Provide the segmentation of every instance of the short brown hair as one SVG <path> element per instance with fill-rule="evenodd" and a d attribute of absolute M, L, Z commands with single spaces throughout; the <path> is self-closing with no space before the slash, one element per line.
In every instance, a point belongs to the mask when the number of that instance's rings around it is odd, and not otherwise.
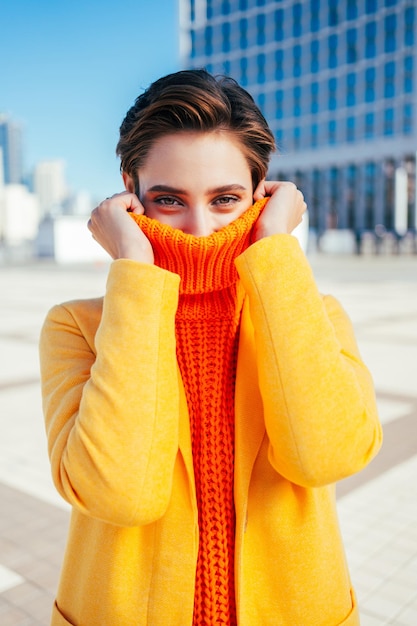
<path fill-rule="evenodd" d="M 250 94 L 233 79 L 225 76 L 214 77 L 202 68 L 194 70 L 185 70 L 170 74 L 152 83 L 146 91 L 138 97 L 127 113 L 120 127 L 120 138 L 115 151 L 121 160 L 121 170 L 132 176 L 135 181 L 137 169 L 143 165 L 155 140 L 162 136 L 180 131 L 206 132 L 223 130 L 231 132 L 239 141 L 243 148 L 251 172 L 254 189 L 266 175 L 271 154 L 275 149 L 274 137 L 264 117 Z"/>

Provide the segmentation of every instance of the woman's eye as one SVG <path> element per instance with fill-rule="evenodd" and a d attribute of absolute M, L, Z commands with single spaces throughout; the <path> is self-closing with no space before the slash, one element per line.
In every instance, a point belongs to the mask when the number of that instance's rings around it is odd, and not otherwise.
<path fill-rule="evenodd" d="M 235 196 L 223 196 L 221 197 L 216 199 L 215 202 L 216 203 L 222 205 L 228 205 L 236 202 L 240 199 Z"/>
<path fill-rule="evenodd" d="M 174 197 L 164 196 L 165 197 L 160 197 L 155 199 L 154 202 L 166 206 L 174 206 L 180 204 L 178 200 Z"/>

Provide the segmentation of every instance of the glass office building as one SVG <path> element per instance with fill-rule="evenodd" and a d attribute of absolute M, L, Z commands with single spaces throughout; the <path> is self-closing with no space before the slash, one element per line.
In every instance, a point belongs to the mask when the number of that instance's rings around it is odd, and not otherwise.
<path fill-rule="evenodd" d="M 206 67 L 210 72 L 230 74 L 254 96 L 275 134 L 279 150 L 271 165 L 269 178 L 294 180 L 305 194 L 310 209 L 310 225 L 320 233 L 329 228 L 347 228 L 359 233 L 384 227 L 389 231 L 395 228 L 396 180 L 405 181 L 408 211 L 406 228 L 415 231 L 416 221 L 415 180 L 417 140 L 416 97 L 417 62 L 416 45 L 416 1 L 410 0 L 180 0 L 182 60 L 185 67 Z M 399 169 L 405 176 L 396 177 Z"/>
<path fill-rule="evenodd" d="M 6 184 L 19 184 L 23 182 L 23 169 L 22 146 L 22 129 L 21 125 L 8 118 L 5 114 L 0 114 L 0 148 L 2 152 L 3 172 L 0 172 L 0 182 L 2 181 Z"/>

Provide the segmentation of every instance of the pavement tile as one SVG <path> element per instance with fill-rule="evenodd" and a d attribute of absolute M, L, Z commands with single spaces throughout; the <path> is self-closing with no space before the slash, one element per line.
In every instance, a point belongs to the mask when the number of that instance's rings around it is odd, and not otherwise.
<path fill-rule="evenodd" d="M 0 483 L 0 499 L 7 504 L 3 512 L 9 523 L 1 529 L 0 548 L 0 562 L 19 576 L 14 585 L 0 593 L 0 626 L 40 625 L 46 626 L 49 622 L 63 555 L 68 522 L 68 512 L 54 507 L 31 496 L 4 485 Z M 32 524 L 33 519 L 40 519 L 42 523 Z"/>
<path fill-rule="evenodd" d="M 23 583 L 13 587 L 6 591 L 2 593 L 2 599 L 17 607 L 22 607 L 28 602 L 43 595 L 42 589 L 38 586 L 32 583 L 28 582 L 23 582 Z"/>
<path fill-rule="evenodd" d="M 23 578 L 13 570 L 2 565 L 0 565 L 0 593 L 5 591 L 10 588 L 23 582 Z"/>
<path fill-rule="evenodd" d="M 416 626 L 417 622 L 417 601 L 415 601 L 409 605 L 405 607 L 398 613 L 397 618 L 397 622 L 400 626 L 404 625 L 405 626 Z"/>

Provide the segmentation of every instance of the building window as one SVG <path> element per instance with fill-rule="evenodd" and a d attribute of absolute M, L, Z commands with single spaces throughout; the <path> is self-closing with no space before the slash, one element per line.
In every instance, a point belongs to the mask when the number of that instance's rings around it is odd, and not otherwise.
<path fill-rule="evenodd" d="M 395 96 L 395 62 L 391 61 L 386 63 L 384 67 L 384 98 L 391 98 Z"/>
<path fill-rule="evenodd" d="M 375 13 L 377 10 L 377 0 L 366 0 L 365 7 L 366 13 L 368 14 Z"/>
<path fill-rule="evenodd" d="M 248 80 L 249 84 L 252 84 L 257 82 L 258 72 L 257 61 L 257 57 L 254 55 L 252 55 L 248 57 Z"/>
<path fill-rule="evenodd" d="M 376 72 L 374 67 L 371 67 L 366 70 L 365 75 L 365 102 L 373 102 L 375 99 L 375 80 Z"/>
<path fill-rule="evenodd" d="M 230 51 L 230 23 L 228 22 L 224 22 L 221 27 L 222 43 L 222 52 L 226 53 Z"/>
<path fill-rule="evenodd" d="M 317 73 L 319 70 L 319 41 L 317 40 L 312 40 L 310 46 L 310 68 L 312 73 Z"/>
<path fill-rule="evenodd" d="M 283 133 L 282 129 L 277 129 L 275 132 L 275 139 L 278 149 L 283 143 Z"/>
<path fill-rule="evenodd" d="M 248 61 L 247 57 L 242 57 L 240 60 L 240 82 L 242 86 L 243 86 L 247 85 L 248 81 L 247 73 L 248 69 Z"/>
<path fill-rule="evenodd" d="M 213 34 L 213 30 L 211 26 L 210 25 L 205 27 L 205 55 L 207 56 L 211 56 L 213 49 L 212 40 Z"/>
<path fill-rule="evenodd" d="M 372 112 L 365 114 L 365 139 L 369 139 L 374 137 L 374 132 L 375 116 L 373 112 Z"/>
<path fill-rule="evenodd" d="M 310 26 L 311 32 L 315 32 L 319 31 L 320 27 L 320 0 L 310 0 Z"/>
<path fill-rule="evenodd" d="M 394 109 L 392 108 L 387 108 L 384 112 L 384 134 L 387 135 L 392 135 L 394 132 Z"/>
<path fill-rule="evenodd" d="M 293 49 L 293 77 L 297 77 L 301 75 L 301 67 L 302 49 L 300 45 L 295 45 Z"/>
<path fill-rule="evenodd" d="M 275 55 L 275 79 L 278 81 L 282 80 L 284 75 L 283 68 L 283 50 L 276 50 Z"/>
<path fill-rule="evenodd" d="M 353 116 L 349 116 L 346 121 L 346 141 L 351 142 L 355 141 L 355 119 Z"/>
<path fill-rule="evenodd" d="M 298 150 L 300 148 L 301 138 L 301 130 L 299 126 L 295 126 L 293 130 L 293 146 L 295 150 Z"/>
<path fill-rule="evenodd" d="M 405 103 L 403 109 L 403 133 L 407 135 L 412 134 L 413 130 L 413 105 L 410 103 Z"/>
<path fill-rule="evenodd" d="M 293 109 L 293 113 L 295 117 L 300 117 L 301 115 L 301 87 L 299 86 L 295 86 L 293 90 L 293 103 L 294 101 Z"/>
<path fill-rule="evenodd" d="M 336 26 L 338 23 L 338 0 L 329 0 L 328 5 L 328 25 L 331 26 Z"/>
<path fill-rule="evenodd" d="M 394 159 L 386 159 L 383 164 L 384 172 L 384 177 L 383 181 L 384 187 L 384 192 L 383 196 L 384 200 L 384 224 L 388 230 L 392 230 L 393 228 L 394 207 L 395 201 L 395 173 L 396 165 Z"/>
<path fill-rule="evenodd" d="M 266 94 L 265 109 L 265 113 L 266 113 L 265 117 L 270 120 L 273 120 L 276 116 L 276 109 L 275 92 L 267 92 Z"/>
<path fill-rule="evenodd" d="M 415 14 L 415 7 L 407 7 L 405 11 L 405 45 L 410 46 L 414 45 L 414 36 Z"/>
<path fill-rule="evenodd" d="M 229 0 L 222 0 L 221 7 L 221 14 L 224 15 L 228 15 L 230 12 L 230 4 Z"/>
<path fill-rule="evenodd" d="M 328 106 L 329 110 L 335 110 L 337 107 L 337 78 L 333 77 L 329 79 L 328 84 Z"/>
<path fill-rule="evenodd" d="M 356 203 L 355 194 L 355 190 L 357 179 L 357 169 L 355 165 L 349 165 L 346 170 L 347 203 L 347 227 L 353 230 L 355 227 L 355 209 Z"/>
<path fill-rule="evenodd" d="M 274 55 L 272 51 L 269 51 L 265 56 L 265 66 L 266 78 L 266 82 L 270 82 L 274 80 L 275 76 L 275 68 Z"/>
<path fill-rule="evenodd" d="M 322 191 L 323 187 L 322 182 L 322 176 L 320 170 L 315 169 L 312 173 L 312 191 L 310 207 L 310 222 L 311 226 L 319 230 L 319 232 L 323 230 L 323 227 L 320 223 L 320 209 L 323 203 L 323 198 Z"/>
<path fill-rule="evenodd" d="M 257 45 L 264 45 L 265 43 L 265 15 L 266 14 L 262 13 L 257 15 L 256 20 L 256 39 Z"/>
<path fill-rule="evenodd" d="M 356 74 L 352 72 L 346 75 L 346 105 L 350 107 L 356 105 Z"/>
<path fill-rule="evenodd" d="M 248 0 L 239 0 L 239 10 L 242 11 L 246 11 L 248 7 Z"/>
<path fill-rule="evenodd" d="M 318 113 L 319 107 L 319 103 L 318 99 L 319 93 L 319 86 L 318 82 L 312 82 L 310 88 L 310 92 L 311 96 L 310 101 L 311 102 L 310 107 L 310 112 L 313 114 Z"/>
<path fill-rule="evenodd" d="M 347 63 L 355 63 L 357 60 L 357 30 L 354 28 L 347 30 L 346 35 L 346 45 Z"/>
<path fill-rule="evenodd" d="M 266 99 L 265 97 L 265 93 L 262 92 L 258 94 L 257 98 L 257 102 L 258 106 L 261 110 L 264 115 L 265 115 L 265 103 Z"/>
<path fill-rule="evenodd" d="M 206 5 L 206 13 L 207 19 L 211 19 L 213 16 L 213 11 L 212 0 L 207 0 Z"/>
<path fill-rule="evenodd" d="M 328 143 L 332 145 L 336 143 L 336 131 L 337 127 L 336 122 L 333 118 L 333 120 L 329 120 L 328 125 Z"/>
<path fill-rule="evenodd" d="M 356 19 L 357 15 L 357 4 L 356 0 L 347 0 L 347 8 L 346 15 L 348 20 L 351 20 Z"/>
<path fill-rule="evenodd" d="M 280 90 L 277 90 L 275 95 L 276 109 L 276 116 L 275 114 L 276 119 L 282 119 L 283 115 L 283 100 L 284 94 L 283 90 L 279 89 Z"/>
<path fill-rule="evenodd" d="M 195 58 L 196 54 L 196 42 L 195 31 L 192 29 L 190 32 L 190 44 L 191 50 L 190 54 L 191 58 Z"/>
<path fill-rule="evenodd" d="M 239 22 L 239 27 L 240 47 L 245 50 L 248 46 L 247 33 L 248 26 L 248 22 L 246 18 L 242 18 Z"/>
<path fill-rule="evenodd" d="M 365 46 L 365 52 L 366 58 L 371 58 L 375 57 L 376 53 L 376 30 L 377 32 L 376 22 L 373 21 L 366 24 L 365 31 L 365 37 L 366 41 Z"/>
<path fill-rule="evenodd" d="M 370 230 L 374 227 L 374 216 L 375 194 L 375 172 L 376 168 L 374 162 L 369 162 L 365 164 L 364 179 L 365 205 L 365 216 L 364 223 L 365 229 Z"/>
<path fill-rule="evenodd" d="M 396 50 L 396 24 L 397 20 L 395 14 L 391 14 L 386 16 L 384 22 L 385 42 L 384 47 L 384 51 L 387 53 L 392 52 Z"/>
<path fill-rule="evenodd" d="M 311 126 L 311 147 L 315 148 L 318 144 L 318 125 L 317 123 L 313 123 Z"/>
<path fill-rule="evenodd" d="M 265 54 L 262 53 L 257 55 L 257 79 L 258 83 L 262 84 L 265 83 L 266 78 L 265 74 L 265 70 L 266 62 Z"/>
<path fill-rule="evenodd" d="M 414 65 L 412 56 L 408 56 L 404 58 L 404 93 L 413 93 L 413 65 Z"/>
<path fill-rule="evenodd" d="M 339 182 L 340 175 L 338 168 L 332 167 L 329 172 L 329 202 L 327 220 L 328 218 L 328 226 L 331 228 L 337 228 L 338 218 L 338 207 L 340 199 Z"/>
<path fill-rule="evenodd" d="M 293 36 L 298 37 L 302 35 L 302 7 L 301 3 L 295 3 L 292 8 L 293 28 Z"/>
<path fill-rule="evenodd" d="M 333 68 L 337 67 L 337 56 L 338 38 L 339 37 L 335 34 L 328 36 L 328 67 Z"/>
<path fill-rule="evenodd" d="M 284 20 L 283 9 L 277 9 L 274 13 L 274 37 L 275 41 L 282 41 L 284 37 L 284 33 L 283 28 Z"/>

